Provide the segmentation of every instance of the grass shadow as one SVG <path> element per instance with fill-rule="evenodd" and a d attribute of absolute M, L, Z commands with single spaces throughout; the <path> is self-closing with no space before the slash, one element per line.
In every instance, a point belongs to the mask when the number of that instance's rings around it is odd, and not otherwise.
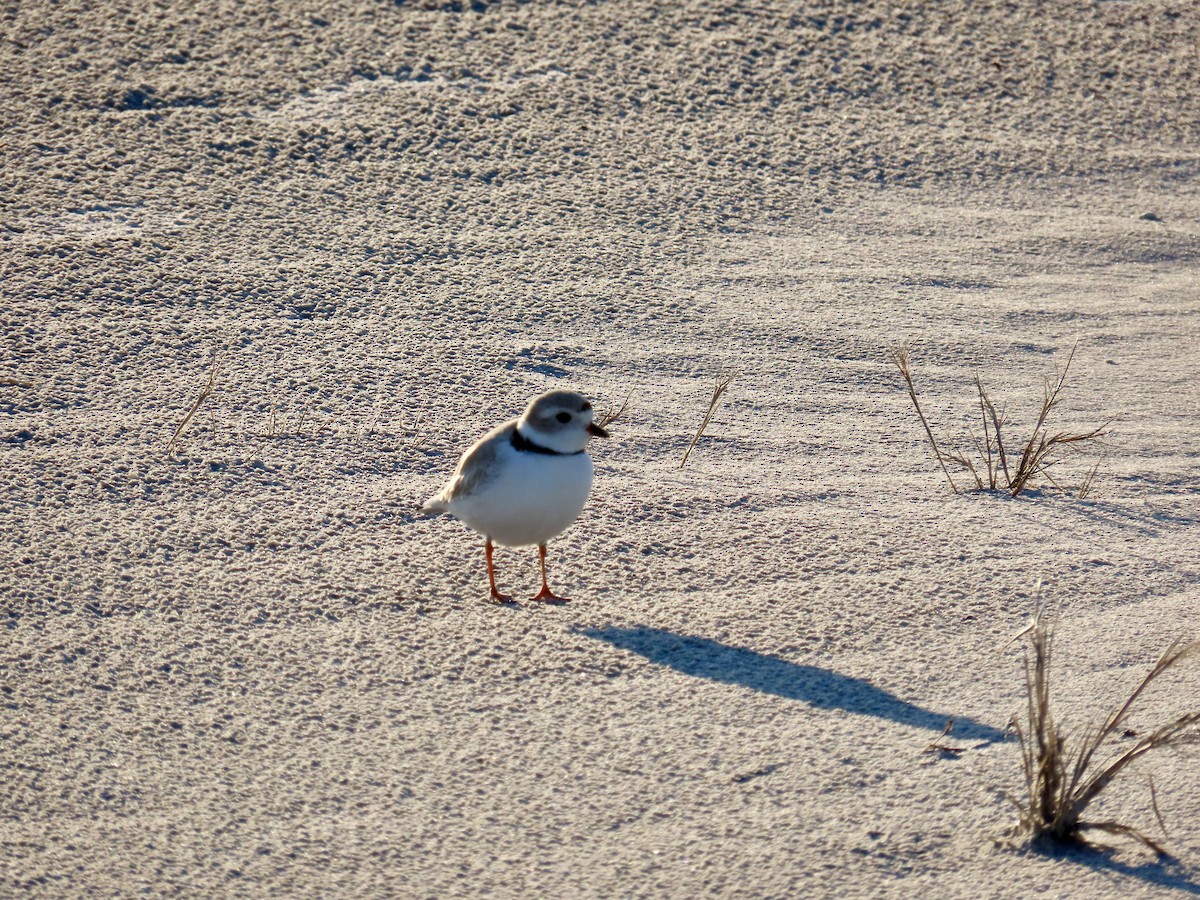
<path fill-rule="evenodd" d="M 1184 868 L 1174 859 L 1157 859 L 1135 863 L 1118 859 L 1113 849 L 1081 846 L 1067 847 L 1052 845 L 1033 851 L 1049 858 L 1063 860 L 1102 873 L 1125 876 L 1182 893 L 1200 896 L 1200 884 L 1195 873 Z"/>
<path fill-rule="evenodd" d="M 948 719 L 954 719 L 953 735 L 957 739 L 997 742 L 1006 739 L 1006 731 L 961 716 L 929 710 L 908 702 L 864 680 L 810 665 L 790 662 L 778 657 L 724 644 L 711 639 L 682 635 L 652 627 L 579 629 L 580 634 L 638 654 L 655 663 L 688 675 L 721 683 L 736 684 L 764 693 L 804 702 L 817 709 L 842 709 L 851 713 L 888 719 L 898 723 L 940 732 Z"/>

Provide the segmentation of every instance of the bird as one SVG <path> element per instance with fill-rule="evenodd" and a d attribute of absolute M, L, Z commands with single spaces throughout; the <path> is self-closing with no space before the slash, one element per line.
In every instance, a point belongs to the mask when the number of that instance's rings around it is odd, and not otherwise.
<path fill-rule="evenodd" d="M 594 421 L 593 406 L 580 392 L 553 389 L 530 400 L 521 416 L 493 428 L 463 454 L 454 473 L 442 490 L 425 502 L 420 511 L 432 514 L 448 513 L 485 537 L 485 557 L 492 602 L 509 604 L 513 599 L 497 590 L 493 557 L 493 546 L 538 546 L 541 565 L 542 588 L 530 602 L 570 602 L 552 593 L 547 580 L 546 544 L 574 523 L 587 500 L 593 478 L 593 463 L 586 450 L 591 437 L 608 438 L 608 432 Z"/>

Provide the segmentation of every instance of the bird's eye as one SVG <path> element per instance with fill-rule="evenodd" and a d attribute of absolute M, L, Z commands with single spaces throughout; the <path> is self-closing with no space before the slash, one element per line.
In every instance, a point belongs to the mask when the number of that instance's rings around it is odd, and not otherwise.
<path fill-rule="evenodd" d="M 557 421 L 561 423 L 568 423 L 571 419 L 571 415 L 566 412 L 561 412 L 556 415 Z"/>

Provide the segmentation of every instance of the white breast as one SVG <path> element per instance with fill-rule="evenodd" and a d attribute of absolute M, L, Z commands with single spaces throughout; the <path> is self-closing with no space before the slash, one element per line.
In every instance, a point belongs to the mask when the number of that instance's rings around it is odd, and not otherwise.
<path fill-rule="evenodd" d="M 501 449 L 495 462 L 494 475 L 469 496 L 457 498 L 450 504 L 449 511 L 470 527 L 501 545 L 513 546 L 543 544 L 564 531 L 576 520 L 586 501 L 593 477 L 593 463 L 587 454 L 555 455 L 518 451 L 507 444 Z"/>

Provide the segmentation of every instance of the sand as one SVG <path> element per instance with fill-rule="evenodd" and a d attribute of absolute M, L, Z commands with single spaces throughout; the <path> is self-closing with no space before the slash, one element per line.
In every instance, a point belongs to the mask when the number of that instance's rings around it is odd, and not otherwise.
<path fill-rule="evenodd" d="M 1161 0 L 1083 4 L 783 4 L 216 2 L 203 4 L 19 3 L 0 11 L 0 330 L 0 895 L 40 896 L 765 897 L 1149 897 L 1200 892 L 1200 804 L 1194 755 L 1153 755 L 1114 785 L 1096 812 L 1162 837 L 1147 788 L 1152 773 L 1175 865 L 1118 840 L 1118 853 L 1030 854 L 1005 845 L 1022 785 L 1019 748 L 1005 730 L 1024 702 L 1020 645 L 1003 646 L 1032 614 L 1037 586 L 1059 611 L 1054 682 L 1061 718 L 1080 728 L 1122 697 L 1171 639 L 1200 634 L 1196 424 L 1200 403 L 1200 66 L 1195 6 Z M 416 515 L 470 443 L 541 391 L 562 386 L 629 409 L 595 447 L 595 492 L 577 525 L 550 546 L 551 580 L 570 605 L 488 605 L 481 541 L 456 521 Z M 903 341 L 935 431 L 962 446 L 976 416 L 975 375 L 1007 406 L 1014 436 L 1031 425 L 1046 377 L 1076 352 L 1055 424 L 1071 431 L 1111 422 L 1106 440 L 1062 461 L 1052 484 L 1018 497 L 948 489 L 888 353 Z M 1196 705 L 1200 673 L 1192 664 L 1148 694 L 1130 724 L 1142 730 Z M 500 551 L 501 588 L 529 597 L 537 588 L 536 552 Z M 679 465 L 721 373 L 737 375 L 684 470 Z M 954 753 L 926 752 L 952 717 Z M 212 391 L 170 444 L 212 375 Z M 1076 494 L 1099 459 L 1091 493 Z"/>

